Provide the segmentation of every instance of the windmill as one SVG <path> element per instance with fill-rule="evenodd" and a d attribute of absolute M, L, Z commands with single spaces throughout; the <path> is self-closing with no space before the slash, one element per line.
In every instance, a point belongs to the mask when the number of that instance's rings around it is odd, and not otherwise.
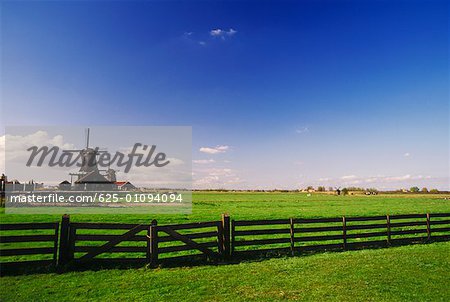
<path fill-rule="evenodd" d="M 73 177 L 76 176 L 77 178 L 75 183 L 78 188 L 87 189 L 88 187 L 92 188 L 96 188 L 100 185 L 109 185 L 114 184 L 115 180 L 115 171 L 109 168 L 106 175 L 102 175 L 99 171 L 106 171 L 104 170 L 99 170 L 98 167 L 97 156 L 103 153 L 107 153 L 106 150 L 101 151 L 96 148 L 90 148 L 89 145 L 90 134 L 90 130 L 88 127 L 86 130 L 86 148 L 79 150 L 64 150 L 64 152 L 76 152 L 80 154 L 81 160 L 81 167 L 77 173 L 68 173 L 71 177 L 71 183 L 73 183 Z M 110 189 L 110 186 L 107 186 L 107 189 Z"/>

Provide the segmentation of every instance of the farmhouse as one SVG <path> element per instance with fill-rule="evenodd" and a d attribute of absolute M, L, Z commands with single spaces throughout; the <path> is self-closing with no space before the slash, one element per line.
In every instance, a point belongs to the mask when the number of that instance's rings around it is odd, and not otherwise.
<path fill-rule="evenodd" d="M 115 182 L 116 185 L 118 189 L 119 190 L 127 191 L 134 190 L 137 188 L 134 185 L 127 181 L 118 181 L 120 182 Z"/>

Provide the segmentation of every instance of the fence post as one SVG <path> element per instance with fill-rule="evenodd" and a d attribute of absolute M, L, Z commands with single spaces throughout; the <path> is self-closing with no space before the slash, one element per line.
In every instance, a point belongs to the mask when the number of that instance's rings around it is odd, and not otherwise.
<path fill-rule="evenodd" d="M 230 255 L 231 257 L 234 253 L 235 247 L 235 222 L 233 219 L 231 222 L 231 238 L 230 251 Z"/>
<path fill-rule="evenodd" d="M 342 217 L 343 227 L 343 248 L 346 249 L 347 247 L 347 235 L 346 224 L 346 220 L 345 216 Z"/>
<path fill-rule="evenodd" d="M 227 214 L 222 214 L 222 220 L 223 240 L 223 248 L 224 258 L 227 259 L 231 256 L 231 249 L 230 244 L 231 246 L 230 233 L 230 216 Z"/>
<path fill-rule="evenodd" d="M 428 241 L 431 240 L 431 234 L 430 219 L 430 215 L 428 212 L 426 215 L 426 221 L 427 235 L 427 239 Z"/>
<path fill-rule="evenodd" d="M 158 264 L 158 233 L 157 220 L 152 220 L 151 224 L 149 228 L 149 239 L 148 244 L 149 246 L 147 254 L 150 258 L 149 260 L 151 268 L 152 267 L 156 267 Z"/>
<path fill-rule="evenodd" d="M 295 243 L 294 232 L 295 232 L 294 227 L 294 218 L 289 218 L 289 227 L 290 231 L 289 233 L 291 237 L 291 255 L 294 256 Z"/>
<path fill-rule="evenodd" d="M 387 233 L 387 242 L 389 246 L 391 243 L 391 229 L 390 220 L 390 216 L 388 213 L 386 216 Z"/>
<path fill-rule="evenodd" d="M 69 242 L 70 222 L 70 216 L 66 214 L 65 213 L 62 217 L 61 223 L 60 240 L 59 251 L 58 266 L 63 266 L 67 264 L 70 260 L 70 246 Z"/>
<path fill-rule="evenodd" d="M 293 218 L 291 218 L 289 219 L 290 223 L 290 245 L 291 255 L 294 256 L 295 241 L 294 240 L 294 222 Z"/>

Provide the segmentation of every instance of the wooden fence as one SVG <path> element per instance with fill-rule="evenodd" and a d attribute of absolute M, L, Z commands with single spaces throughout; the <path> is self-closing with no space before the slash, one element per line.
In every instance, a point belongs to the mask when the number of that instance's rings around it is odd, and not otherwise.
<path fill-rule="evenodd" d="M 88 223 L 71 222 L 68 215 L 63 215 L 61 223 L 38 223 L 0 224 L 0 256 L 2 268 L 23 264 L 51 265 L 61 267 L 75 267 L 82 264 L 132 262 L 149 264 L 154 267 L 161 263 L 179 260 L 188 260 L 199 256 L 216 262 L 236 259 L 249 254 L 269 252 L 284 252 L 292 254 L 314 251 L 338 249 L 342 250 L 366 247 L 416 243 L 450 239 L 450 213 L 422 214 L 327 218 L 300 218 L 261 220 L 230 220 L 230 216 L 222 215 L 222 220 L 168 225 L 158 225 L 155 219 L 150 224 Z"/>
<path fill-rule="evenodd" d="M 450 236 L 450 220 L 445 218 L 450 217 L 448 213 L 438 214 L 419 214 L 383 216 L 304 219 L 300 218 L 265 220 L 232 221 L 231 232 L 232 239 L 231 248 L 233 255 L 260 252 L 283 250 L 293 253 L 307 251 L 342 249 L 349 249 L 374 246 L 386 246 L 398 244 L 406 244 L 418 242 L 425 242 L 431 240 L 448 240 Z"/>
<path fill-rule="evenodd" d="M 9 261 L 6 262 L 2 261 L 1 266 L 2 269 L 19 265 L 57 265 L 59 221 L 55 223 L 30 223 L 8 224 L 0 224 L 0 255 L 1 259 L 7 258 Z M 22 258 L 30 255 L 35 256 L 31 260 Z"/>

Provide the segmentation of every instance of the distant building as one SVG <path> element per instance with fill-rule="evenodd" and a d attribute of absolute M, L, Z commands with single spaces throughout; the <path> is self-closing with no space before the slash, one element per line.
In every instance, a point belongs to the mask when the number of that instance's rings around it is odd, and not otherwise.
<path fill-rule="evenodd" d="M 71 183 L 69 181 L 65 180 L 63 181 L 58 185 L 58 189 L 61 190 L 66 191 L 71 190 Z"/>
<path fill-rule="evenodd" d="M 116 185 L 119 190 L 128 191 L 137 189 L 134 185 L 127 181 L 118 181 L 120 182 L 115 182 Z"/>

